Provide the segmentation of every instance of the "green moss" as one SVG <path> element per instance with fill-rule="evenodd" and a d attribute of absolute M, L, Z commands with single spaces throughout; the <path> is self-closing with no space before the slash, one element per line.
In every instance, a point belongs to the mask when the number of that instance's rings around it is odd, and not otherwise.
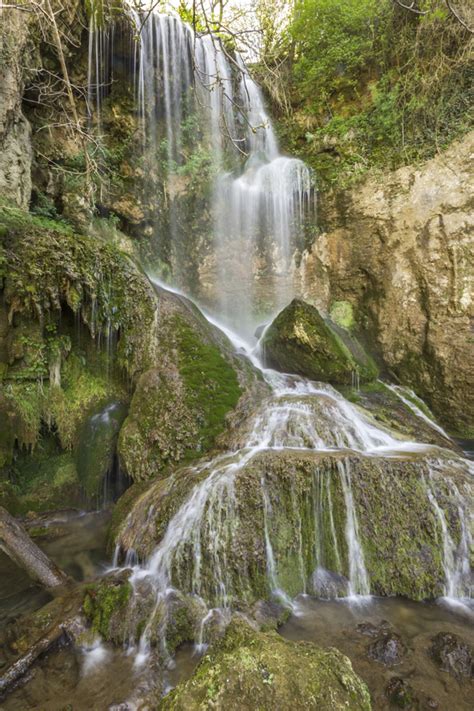
<path fill-rule="evenodd" d="M 176 317 L 175 323 L 178 352 L 178 366 L 186 390 L 185 399 L 190 410 L 196 411 L 199 422 L 198 446 L 188 451 L 185 456 L 195 456 L 195 449 L 206 451 L 212 447 L 216 438 L 224 429 L 226 415 L 236 406 L 242 392 L 234 369 L 226 360 L 217 346 L 205 343 L 186 323 L 182 318 Z"/>
<path fill-rule="evenodd" d="M 371 380 L 377 376 L 377 369 L 372 360 L 353 336 L 340 330 L 336 332 L 322 317 L 316 308 L 295 298 L 275 319 L 265 333 L 262 344 L 265 360 L 269 365 L 285 372 L 297 373 L 315 380 L 321 380 L 339 384 L 350 383 L 356 372 L 362 380 Z"/>
<path fill-rule="evenodd" d="M 107 579 L 93 586 L 89 586 L 86 590 L 83 606 L 84 613 L 91 624 L 93 630 L 101 635 L 106 639 L 110 639 L 111 635 L 111 626 L 113 618 L 123 616 L 130 598 L 133 592 L 131 585 L 126 581 L 107 580 Z"/>
<path fill-rule="evenodd" d="M 127 516 L 136 501 L 150 486 L 150 482 L 135 482 L 122 495 L 114 505 L 110 522 L 107 534 L 107 547 L 109 552 L 113 552 L 119 531 Z"/>
<path fill-rule="evenodd" d="M 298 643 L 285 641 L 275 632 L 257 632 L 241 619 L 234 618 L 221 641 L 212 646 L 200 663 L 191 679 L 181 684 L 161 701 L 159 709 L 185 709 L 189 711 L 206 708 L 223 708 L 236 711 L 244 708 L 265 710 L 297 708 L 302 709 L 318 708 L 322 711 L 336 711 L 346 709 L 369 711 L 371 707 L 369 693 L 365 685 L 353 672 L 350 661 L 335 649 L 324 651 L 309 643 Z"/>
<path fill-rule="evenodd" d="M 32 454 L 26 451 L 17 454 L 14 460 L 7 470 L 10 482 L 16 497 L 16 509 L 18 513 L 25 514 L 30 511 L 36 511 L 51 510 L 80 505 L 80 487 L 74 462 L 70 453 L 62 453 L 52 435 L 43 437 Z"/>
<path fill-rule="evenodd" d="M 336 301 L 331 304 L 330 313 L 331 319 L 338 325 L 346 329 L 354 328 L 355 322 L 352 304 L 346 301 Z"/>

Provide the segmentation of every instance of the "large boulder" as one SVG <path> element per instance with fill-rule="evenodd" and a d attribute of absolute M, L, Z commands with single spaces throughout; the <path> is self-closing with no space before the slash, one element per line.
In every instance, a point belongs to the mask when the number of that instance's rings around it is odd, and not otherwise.
<path fill-rule="evenodd" d="M 344 339 L 344 330 L 339 327 L 338 332 L 326 322 L 315 307 L 298 299 L 294 299 L 275 319 L 265 332 L 260 342 L 265 364 L 283 372 L 294 373 L 316 380 L 339 384 L 350 384 L 356 377 L 363 381 L 376 379 L 378 372 L 375 364 L 354 337 L 348 333 Z"/>
<path fill-rule="evenodd" d="M 237 355 L 228 339 L 205 319 L 196 307 L 186 299 L 158 287 L 159 310 L 154 328 L 159 346 L 159 353 L 154 363 L 140 377 L 131 403 L 129 415 L 119 436 L 119 454 L 125 469 L 136 482 L 167 474 L 171 465 L 199 457 L 216 445 L 219 436 L 223 434 L 242 395 L 250 390 L 257 396 L 258 388 L 265 389 L 249 362 Z M 244 410 L 248 399 L 244 397 L 241 404 Z"/>
<path fill-rule="evenodd" d="M 292 642 L 285 640 L 275 632 L 262 633 L 255 630 L 241 619 L 235 617 L 229 626 L 223 639 L 213 645 L 189 680 L 181 684 L 161 701 L 159 708 L 163 710 L 190 711 L 206 708 L 225 709 L 238 711 L 258 709 L 272 711 L 276 709 L 317 709 L 321 711 L 369 711 L 371 707 L 369 692 L 365 684 L 354 672 L 350 660 L 335 649 L 323 650 L 308 642 Z"/>
<path fill-rule="evenodd" d="M 445 565 L 442 541 L 444 524 L 457 556 L 466 556 L 467 501 L 472 500 L 472 487 L 459 459 L 434 466 L 428 461 L 411 455 L 387 458 L 288 450 L 260 452 L 234 471 L 235 454 L 220 460 L 218 468 L 182 469 L 137 495 L 121 522 L 115 521 L 116 542 L 123 552 L 132 551 L 143 561 L 159 549 L 173 586 L 185 593 L 195 592 L 212 605 L 223 604 L 219 596 L 225 588 L 226 603 L 247 608 L 277 589 L 290 598 L 302 592 L 321 594 L 333 588 L 337 595 L 353 591 L 384 595 L 400 595 L 417 600 L 443 595 L 445 587 Z"/>

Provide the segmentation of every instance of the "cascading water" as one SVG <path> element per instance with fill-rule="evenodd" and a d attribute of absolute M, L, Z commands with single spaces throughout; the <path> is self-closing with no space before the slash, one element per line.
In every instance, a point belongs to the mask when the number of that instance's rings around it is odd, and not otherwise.
<path fill-rule="evenodd" d="M 261 589 L 294 612 L 297 593 L 360 596 L 370 595 L 371 583 L 359 527 L 360 513 L 354 500 L 350 455 L 357 451 L 364 457 L 394 457 L 431 450 L 424 445 L 403 441 L 373 423 L 330 386 L 261 369 L 271 392 L 234 450 L 196 467 L 189 474 L 197 481 L 171 517 L 160 543 L 149 558 L 138 562 L 132 547 L 126 552 L 125 564 L 133 569 L 131 581 L 136 593 L 144 582 L 152 588 L 154 605 L 138 644 L 138 662 L 148 658 L 159 617 L 158 634 L 161 653 L 167 656 L 166 629 L 176 595 L 191 593 L 201 612 L 195 640 L 202 649 L 208 628 L 217 617 L 228 619 L 235 603 L 245 597 L 246 580 L 230 558 L 236 531 L 245 526 L 239 504 L 239 483 L 248 467 L 261 467 L 261 453 L 283 453 L 311 457 L 312 489 L 302 494 L 295 479 L 290 481 L 286 513 L 292 528 L 292 560 L 290 565 L 278 543 L 282 503 L 275 499 L 271 477 L 259 471 L 255 525 L 260 534 L 260 554 L 263 559 Z M 214 232 L 215 290 L 212 306 L 226 324 L 248 337 L 257 323 L 288 302 L 293 294 L 291 271 L 311 199 L 311 175 L 302 161 L 282 156 L 258 88 L 237 56 L 240 71 L 234 72 L 216 37 L 196 37 L 179 19 L 153 13 L 142 28 L 140 16 L 131 13 L 141 35 L 134 73 L 146 156 L 151 172 L 165 165 L 169 205 L 169 225 L 173 241 L 179 229 L 172 198 L 179 192 L 183 165 L 183 124 L 196 113 L 201 119 L 195 140 L 209 147 L 214 172 L 211 203 Z M 429 482 L 425 489 L 441 531 L 447 596 L 466 595 L 466 564 L 469 533 L 461 501 L 457 510 L 463 522 L 460 546 L 455 545 L 444 513 Z M 178 259 L 174 266 L 174 278 L 184 290 L 190 290 Z M 326 453 L 334 464 L 320 467 L 318 458 Z M 101 53 L 95 37 L 91 57 Z M 260 368 L 256 355 L 246 352 L 253 364 Z M 234 340 L 236 349 L 242 349 L 242 338 Z M 243 152 L 246 159 L 242 169 L 239 158 Z M 287 567 L 291 567 L 293 579 L 288 581 Z"/>
<path fill-rule="evenodd" d="M 472 544 L 469 521 L 466 512 L 465 504 L 454 481 L 447 482 L 461 528 L 458 545 L 455 543 L 449 529 L 446 513 L 438 501 L 433 480 L 432 472 L 430 472 L 430 478 L 427 485 L 427 493 L 440 527 L 442 543 L 443 565 L 445 577 L 444 586 L 444 594 L 447 599 L 458 599 L 464 597 L 472 598 L 474 591 L 470 562 L 470 552 Z M 433 462 L 431 466 L 432 471 L 440 468 L 440 462 Z"/>
<path fill-rule="evenodd" d="M 131 69 L 143 139 L 143 171 L 155 180 L 158 175 L 165 176 L 165 195 L 156 199 L 156 230 L 163 241 L 163 219 L 167 225 L 173 281 L 190 294 L 194 288 L 183 264 L 183 257 L 177 245 L 186 242 L 187 235 L 181 219 L 182 206 L 178 209 L 179 198 L 185 190 L 190 159 L 197 154 L 203 162 L 203 181 L 207 170 L 211 186 L 208 206 L 213 237 L 208 258 L 213 265 L 212 289 L 205 299 L 222 320 L 240 332 L 251 336 L 255 327 L 287 303 L 294 290 L 292 264 L 293 256 L 302 245 L 305 218 L 313 207 L 312 179 L 309 170 L 301 160 L 280 155 L 277 140 L 265 108 L 261 93 L 238 54 L 231 61 L 217 38 L 210 35 L 198 36 L 178 18 L 153 11 L 146 20 L 131 7 L 129 13 L 139 39 Z M 101 106 L 113 79 L 113 27 L 97 27 L 92 18 L 89 51 L 89 102 L 96 115 L 96 125 L 101 133 Z"/>

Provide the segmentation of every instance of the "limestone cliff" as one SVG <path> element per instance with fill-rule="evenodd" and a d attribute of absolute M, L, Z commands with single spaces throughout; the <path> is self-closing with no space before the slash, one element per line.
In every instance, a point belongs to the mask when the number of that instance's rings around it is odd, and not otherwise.
<path fill-rule="evenodd" d="M 474 432 L 474 353 L 472 327 L 473 321 L 474 242 L 473 231 L 472 159 L 474 150 L 474 133 L 470 133 L 443 153 L 422 165 L 404 167 L 394 172 L 373 176 L 352 190 L 322 196 L 320 203 L 320 223 L 323 230 L 303 257 L 299 272 L 302 295 L 328 312 L 335 302 L 346 301 L 353 306 L 357 323 L 369 335 L 391 375 L 410 386 L 429 403 L 435 413 L 448 427 L 465 435 Z"/>

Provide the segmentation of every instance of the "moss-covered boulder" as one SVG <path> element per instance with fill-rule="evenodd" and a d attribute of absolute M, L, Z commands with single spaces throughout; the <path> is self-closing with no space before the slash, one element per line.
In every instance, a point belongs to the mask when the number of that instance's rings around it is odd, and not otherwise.
<path fill-rule="evenodd" d="M 129 414 L 119 436 L 119 452 L 124 468 L 136 482 L 168 474 L 170 465 L 200 457 L 219 443 L 219 437 L 226 431 L 242 395 L 251 391 L 255 394 L 266 387 L 259 381 L 258 374 L 246 360 L 237 355 L 228 339 L 207 321 L 193 304 L 184 298 L 157 288 L 160 307 L 156 325 L 159 354 L 152 368 L 145 371 L 139 380 L 132 400 Z M 245 396 L 239 409 L 241 415 L 246 406 Z"/>
<path fill-rule="evenodd" d="M 159 709 L 168 710 L 228 709 L 237 711 L 258 709 L 272 711 L 276 709 L 316 709 L 323 711 L 351 710 L 369 711 L 371 707 L 369 692 L 364 682 L 356 675 L 348 658 L 335 649 L 323 650 L 308 642 L 292 642 L 285 640 L 275 632 L 259 633 L 241 619 L 235 617 L 229 626 L 223 639 L 214 645 L 200 663 L 192 677 L 180 685 L 161 701 Z"/>
<path fill-rule="evenodd" d="M 234 411 L 243 393 L 262 386 L 249 363 L 237 355 L 226 337 L 210 325 L 191 301 L 153 285 L 128 255 L 120 251 L 116 244 L 96 235 L 77 235 L 66 222 L 55 222 L 0 203 L 0 376 L 2 384 L 0 413 L 5 424 L 0 435 L 0 465 L 5 477 L 22 487 L 24 451 L 35 461 L 47 450 L 72 453 L 77 469 L 75 476 L 76 495 L 84 491 L 90 501 L 96 501 L 102 478 L 114 456 L 122 417 L 113 419 L 110 437 L 101 438 L 89 463 L 83 442 L 87 429 L 109 401 L 132 405 L 117 442 L 123 469 L 137 482 L 162 474 L 168 465 L 198 457 L 216 445 L 232 417 L 240 417 L 246 406 L 244 397 L 239 411 Z"/>
<path fill-rule="evenodd" d="M 76 457 L 76 466 L 81 486 L 88 499 L 97 500 L 103 493 L 104 481 L 113 468 L 118 434 L 127 413 L 126 404 L 119 402 L 113 401 L 107 403 L 91 415 L 83 425 L 79 440 Z"/>
<path fill-rule="evenodd" d="M 354 336 L 340 327 L 332 327 L 323 318 L 315 307 L 295 298 L 274 320 L 264 334 L 261 343 L 262 354 L 267 365 L 283 372 L 294 373 L 313 379 L 338 384 L 348 384 L 357 376 L 362 381 L 369 381 L 375 379 L 378 373 L 376 365 Z"/>
<path fill-rule="evenodd" d="M 417 600 L 443 595 L 446 582 L 442 527 L 446 524 L 454 551 L 461 561 L 466 540 L 472 484 L 461 459 L 436 463 L 419 456 L 408 455 L 395 458 L 285 450 L 260 452 L 234 471 L 235 454 L 220 460 L 218 468 L 183 469 L 156 483 L 137 496 L 121 523 L 115 522 L 116 542 L 123 552 L 133 550 L 142 561 L 161 548 L 165 552 L 171 585 L 185 593 L 196 593 L 213 606 L 220 603 L 223 588 L 228 604 L 247 609 L 259 599 L 270 599 L 277 588 L 290 598 L 302 592 L 324 595 L 330 590 L 343 595 L 351 591 L 381 595 L 400 595 Z"/>

